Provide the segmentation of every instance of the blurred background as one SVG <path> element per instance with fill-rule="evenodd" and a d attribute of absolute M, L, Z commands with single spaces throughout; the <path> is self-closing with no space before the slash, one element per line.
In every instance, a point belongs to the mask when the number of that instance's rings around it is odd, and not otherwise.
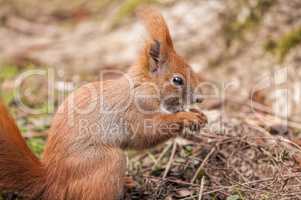
<path fill-rule="evenodd" d="M 301 163 L 301 157 L 284 152 L 288 145 L 280 146 L 276 153 L 274 143 L 267 147 L 270 142 L 260 140 L 265 137 L 283 138 L 300 145 L 301 119 L 301 0 L 117 0 L 54 0 L 50 1 L 28 0 L 0 0 L 0 95 L 14 115 L 28 143 L 37 155 L 41 156 L 53 114 L 64 96 L 85 83 L 99 79 L 100 72 L 105 69 L 118 69 L 124 71 L 134 62 L 138 51 L 142 46 L 146 37 L 143 28 L 134 15 L 135 8 L 141 4 L 151 4 L 158 7 L 166 19 L 177 50 L 203 78 L 220 88 L 220 98 L 211 98 L 205 101 L 203 107 L 214 121 L 224 125 L 222 130 L 209 130 L 210 137 L 193 143 L 172 142 L 163 155 L 159 154 L 161 149 L 152 150 L 138 156 L 134 155 L 129 168 L 129 174 L 137 175 L 138 186 L 128 193 L 132 199 L 199 199 L 199 187 L 204 176 L 209 181 L 205 182 L 203 199 L 233 199 L 301 199 L 300 195 L 301 187 L 300 180 L 292 180 L 287 177 L 297 178 L 295 166 Z M 214 136 L 213 132 L 219 135 L 226 130 L 228 134 L 226 139 L 256 135 L 257 140 L 250 142 L 233 140 L 222 149 L 224 137 Z M 171 183 L 160 178 L 171 156 L 180 159 L 166 173 L 176 180 Z M 237 183 L 257 180 L 261 178 L 271 178 L 262 185 L 242 185 Z M 196 170 L 214 147 L 214 151 L 210 155 L 214 155 L 196 176 Z M 276 183 L 272 176 L 284 173 L 286 178 Z M 175 144 L 186 147 L 173 153 L 171 146 Z M 36 112 L 30 112 L 20 108 L 20 98 L 26 107 Z M 256 131 L 245 129 L 244 124 L 256 126 Z M 235 149 L 241 149 L 235 160 L 231 160 Z M 16 91 L 16 84 L 26 76 Z M 271 154 L 257 150 L 263 147 Z M 49 85 L 48 79 L 54 80 L 54 85 Z M 258 136 L 258 130 L 266 135 Z M 34 75 L 25 73 L 34 70 Z M 183 167 L 183 162 L 190 165 Z M 284 185 L 286 179 L 289 186 Z M 269 186 L 273 180 L 275 185 Z M 228 132 L 228 125 L 232 127 Z M 250 160 L 243 160 L 249 156 Z M 219 153 L 224 155 L 218 158 Z"/>

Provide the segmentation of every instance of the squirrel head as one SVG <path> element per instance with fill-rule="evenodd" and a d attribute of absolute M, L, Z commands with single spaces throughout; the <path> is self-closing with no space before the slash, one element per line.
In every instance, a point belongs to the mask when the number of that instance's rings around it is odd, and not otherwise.
<path fill-rule="evenodd" d="M 166 22 L 162 16 L 155 8 L 147 6 L 137 8 L 137 15 L 142 21 L 146 28 L 150 37 L 146 42 L 145 46 L 140 56 L 138 66 L 141 67 L 148 80 L 157 86 L 160 91 L 160 101 L 161 107 L 164 111 L 173 112 L 171 113 L 182 111 L 188 106 L 195 103 L 202 103 L 202 98 L 199 89 L 201 81 L 201 77 L 194 72 L 191 67 L 187 64 L 183 58 L 176 53 Z"/>

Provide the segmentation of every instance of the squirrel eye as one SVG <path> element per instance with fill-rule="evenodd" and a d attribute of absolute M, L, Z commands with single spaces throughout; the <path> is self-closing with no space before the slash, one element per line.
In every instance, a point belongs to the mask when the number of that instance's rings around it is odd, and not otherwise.
<path fill-rule="evenodd" d="M 172 79 L 172 83 L 177 86 L 185 85 L 184 84 L 184 80 L 181 76 L 177 75 L 174 75 Z"/>

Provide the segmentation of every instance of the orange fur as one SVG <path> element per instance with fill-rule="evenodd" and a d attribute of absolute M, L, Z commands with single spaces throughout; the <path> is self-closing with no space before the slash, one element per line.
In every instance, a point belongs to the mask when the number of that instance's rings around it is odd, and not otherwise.
<path fill-rule="evenodd" d="M 169 30 L 165 21 L 161 14 L 160 15 L 159 11 L 154 8 L 141 6 L 137 10 L 137 16 L 141 19 L 153 40 L 157 40 L 165 45 L 170 48 L 173 49 L 173 43 L 170 35 Z"/>
<path fill-rule="evenodd" d="M 13 120 L 9 114 L 6 110 L 3 104 L 2 105 L 0 101 L 0 191 L 15 191 L 22 196 L 24 196 L 29 199 L 35 198 L 42 192 L 42 188 L 39 187 L 40 183 L 43 182 L 44 176 L 44 171 L 42 166 L 39 160 L 35 157 L 27 146 L 18 129 Z"/>

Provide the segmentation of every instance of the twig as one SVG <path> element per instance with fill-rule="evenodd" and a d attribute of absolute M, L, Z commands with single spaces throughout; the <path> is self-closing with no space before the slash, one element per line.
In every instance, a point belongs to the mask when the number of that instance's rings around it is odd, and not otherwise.
<path fill-rule="evenodd" d="M 187 186 L 195 187 L 199 187 L 199 184 L 192 184 L 189 182 L 188 182 L 181 180 L 169 178 L 164 179 L 168 182 L 174 183 Z M 144 175 L 143 176 L 143 177 L 154 180 L 158 180 L 161 181 L 163 180 L 160 180 L 164 178 L 150 176 Z"/>
<path fill-rule="evenodd" d="M 169 159 L 167 166 L 164 172 L 163 179 L 165 179 L 170 169 L 173 162 L 177 147 L 177 144 L 175 140 L 173 142 L 173 146 L 170 158 Z"/>
<path fill-rule="evenodd" d="M 207 155 L 197 170 L 194 175 L 192 179 L 191 178 L 191 183 L 195 183 L 194 182 L 196 179 L 198 175 L 203 168 L 204 166 L 207 162 L 207 161 L 214 152 L 215 151 L 215 147 L 213 147 L 209 153 Z"/>
<path fill-rule="evenodd" d="M 228 102 L 237 103 L 243 105 L 245 105 L 259 112 L 256 112 L 256 115 L 265 118 L 266 121 L 267 116 L 271 118 L 275 121 L 279 121 L 284 120 L 286 121 L 288 126 L 292 128 L 294 128 L 301 129 L 301 125 L 300 123 L 293 120 L 289 117 L 287 117 L 287 118 L 275 115 L 272 111 L 265 106 L 262 105 L 254 101 L 250 101 L 246 100 L 243 101 L 239 100 L 228 99 Z M 264 116 L 263 114 L 264 112 Z"/>
<path fill-rule="evenodd" d="M 244 122 L 249 125 L 250 125 L 255 129 L 261 133 L 265 134 L 267 136 L 262 138 L 266 139 L 270 139 L 271 138 L 273 140 L 287 144 L 291 145 L 292 146 L 300 153 L 301 153 L 301 147 L 299 145 L 292 141 L 283 137 L 278 137 L 276 138 L 271 136 L 271 134 L 263 128 L 260 127 L 260 126 L 250 123 L 250 121 L 246 120 Z"/>
<path fill-rule="evenodd" d="M 198 200 L 201 200 L 202 199 L 202 195 L 203 193 L 205 180 L 205 176 L 203 176 L 201 180 L 201 186 L 200 187 L 199 196 Z"/>
<path fill-rule="evenodd" d="M 159 163 L 162 159 L 164 156 L 168 151 L 170 149 L 172 145 L 172 143 L 168 143 L 168 145 L 167 145 L 159 156 L 157 160 L 156 158 L 156 161 L 153 166 L 152 169 L 153 170 L 157 167 Z"/>

